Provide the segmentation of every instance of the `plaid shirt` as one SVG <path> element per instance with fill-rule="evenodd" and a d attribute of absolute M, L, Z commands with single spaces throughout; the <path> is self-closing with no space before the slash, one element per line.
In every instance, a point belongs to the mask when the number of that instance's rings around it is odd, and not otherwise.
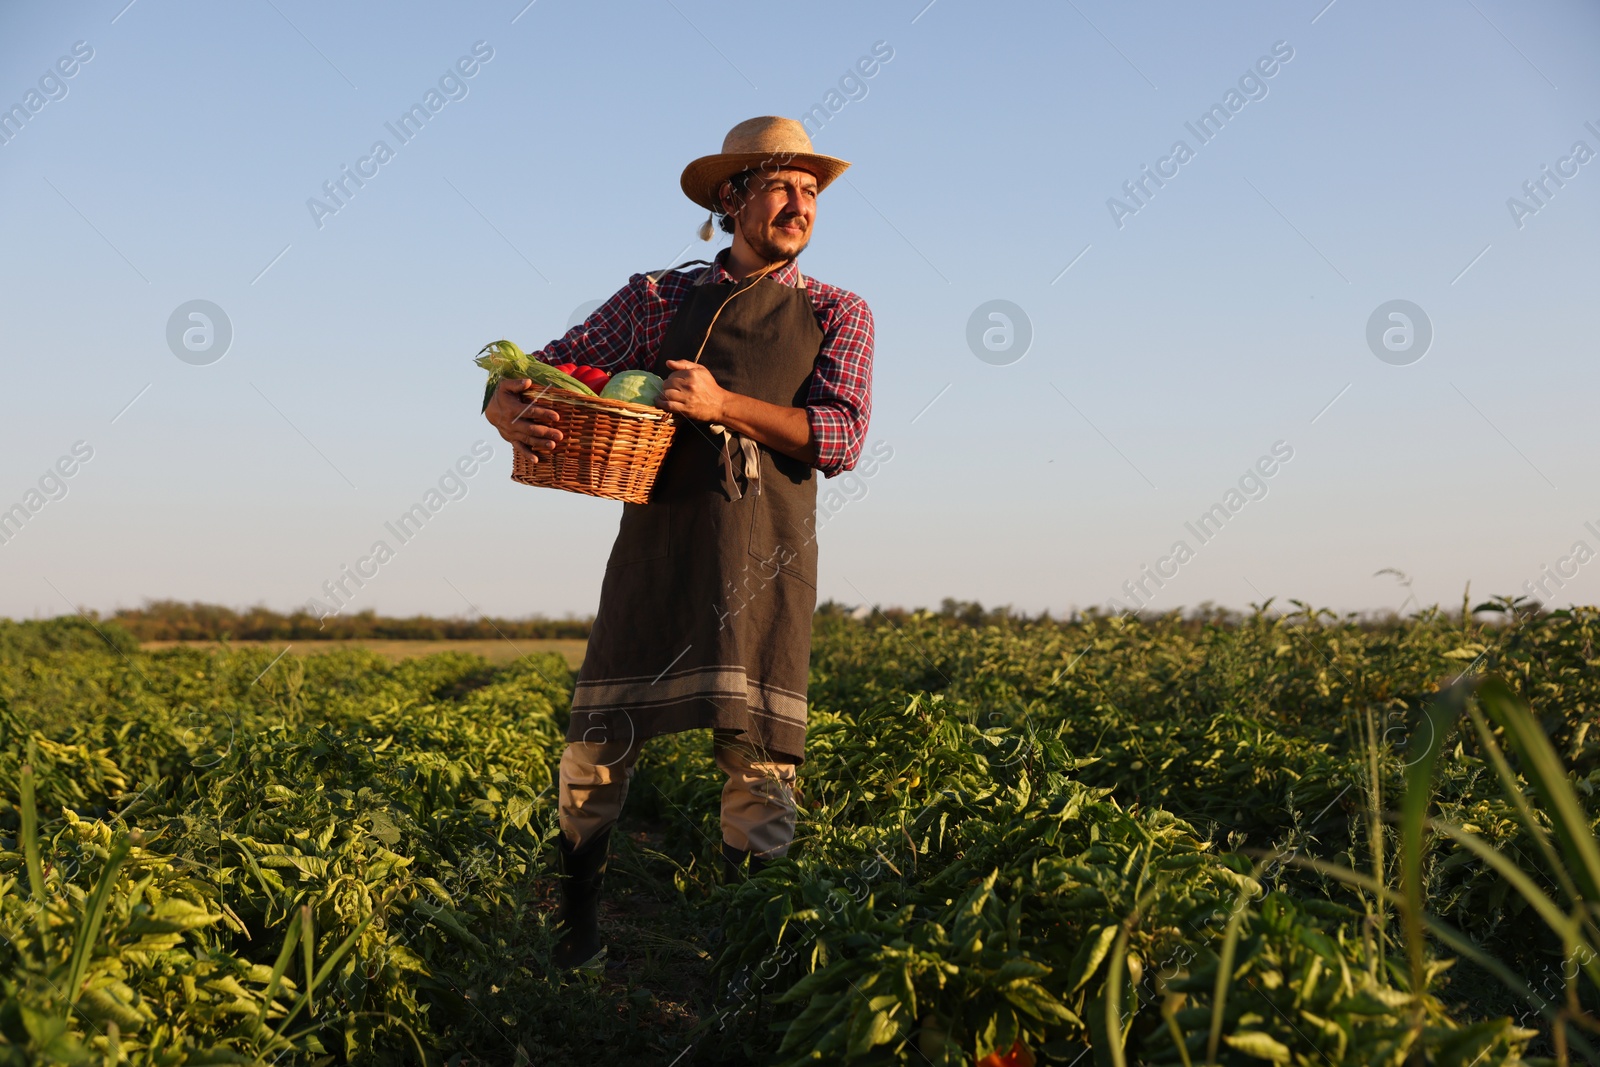
<path fill-rule="evenodd" d="M 823 339 L 809 382 L 805 411 L 818 454 L 814 466 L 829 478 L 852 468 L 860 455 L 870 415 L 874 322 L 867 305 L 858 295 L 807 276 L 805 280 Z M 591 365 L 611 373 L 629 369 L 653 369 L 667 325 L 705 270 L 714 270 L 713 283 L 736 281 L 724 268 L 728 249 L 717 254 L 713 266 L 656 275 L 636 274 L 586 320 L 533 355 L 546 363 Z M 781 284 L 794 285 L 799 268 L 793 260 L 768 276 Z"/>

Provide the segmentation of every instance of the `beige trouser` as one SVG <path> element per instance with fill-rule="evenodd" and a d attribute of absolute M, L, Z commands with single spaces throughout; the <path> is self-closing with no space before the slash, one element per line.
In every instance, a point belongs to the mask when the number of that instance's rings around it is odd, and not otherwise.
<path fill-rule="evenodd" d="M 796 773 L 795 764 L 755 750 L 740 732 L 721 728 L 714 730 L 714 756 L 717 764 L 727 776 L 721 800 L 721 820 L 724 843 L 767 859 L 785 854 L 795 833 L 796 813 L 793 796 Z M 621 813 L 641 744 L 631 741 L 569 742 L 562 755 L 559 768 L 559 823 L 564 834 L 574 850 L 616 822 Z"/>

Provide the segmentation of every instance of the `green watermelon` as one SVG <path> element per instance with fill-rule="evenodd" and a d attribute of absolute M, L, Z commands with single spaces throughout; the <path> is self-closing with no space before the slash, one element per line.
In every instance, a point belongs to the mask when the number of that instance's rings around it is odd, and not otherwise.
<path fill-rule="evenodd" d="M 600 393 L 600 397 L 653 406 L 664 388 L 664 380 L 651 372 L 640 370 L 627 370 L 614 375 Z"/>

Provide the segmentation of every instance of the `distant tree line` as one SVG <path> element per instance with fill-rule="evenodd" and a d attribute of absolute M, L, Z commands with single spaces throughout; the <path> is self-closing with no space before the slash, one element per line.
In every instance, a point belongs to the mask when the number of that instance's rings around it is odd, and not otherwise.
<path fill-rule="evenodd" d="M 103 616 L 94 611 L 51 619 L 16 622 L 0 617 L 0 659 L 55 650 L 110 646 L 128 652 L 149 641 L 213 641 L 221 639 L 263 641 L 368 640 L 485 640 L 498 638 L 551 639 L 588 639 L 593 618 L 439 618 L 428 616 L 386 617 L 371 610 L 322 619 L 303 610 L 285 614 L 259 606 L 240 610 L 217 605 L 160 600 Z M 1097 607 L 1055 618 L 1047 611 L 1033 616 L 1006 606 L 986 608 L 979 602 L 945 598 L 937 609 L 846 605 L 830 599 L 819 604 L 816 613 L 819 624 L 859 624 L 868 628 L 901 626 L 919 616 L 937 618 L 949 626 L 1018 628 L 1071 624 L 1103 615 Z M 1187 610 L 1176 609 L 1162 615 L 1137 613 L 1133 617 L 1146 621 L 1160 618 L 1197 631 L 1207 626 L 1230 628 L 1245 622 L 1251 616 L 1206 602 Z M 1393 612 L 1364 615 L 1312 610 L 1301 601 L 1290 601 L 1297 615 L 1352 620 L 1364 628 L 1391 628 L 1402 623 Z M 1543 612 L 1542 605 L 1522 599 L 1498 598 L 1470 609 L 1472 613 L 1486 612 L 1505 619 Z M 1431 607 L 1426 612 L 1459 619 L 1460 614 Z M 1273 603 L 1251 606 L 1264 614 Z"/>
<path fill-rule="evenodd" d="M 479 617 L 470 619 L 423 616 L 397 617 L 380 616 L 372 610 L 319 618 L 301 609 L 287 614 L 259 606 L 240 610 L 210 604 L 160 600 L 146 602 L 141 608 L 119 609 L 109 618 L 142 641 L 186 640 L 195 641 L 217 640 L 225 636 L 233 640 L 290 641 L 337 640 L 458 640 L 509 638 L 588 638 L 592 619 L 530 617 L 521 619 Z"/>
<path fill-rule="evenodd" d="M 816 615 L 821 620 L 853 620 L 870 628 L 887 625 L 897 627 L 919 618 L 936 619 L 948 626 L 979 628 L 993 626 L 1017 629 L 1040 626 L 1071 626 L 1090 619 L 1106 619 L 1115 614 L 1095 605 L 1056 616 L 1047 610 L 1033 615 L 1007 605 L 985 608 L 980 602 L 945 597 L 937 609 L 846 605 L 830 599 L 818 605 Z M 1206 627 L 1235 628 L 1258 616 L 1271 618 L 1282 615 L 1350 622 L 1363 629 L 1391 629 L 1405 625 L 1405 620 L 1394 610 L 1337 613 L 1329 609 L 1314 609 L 1304 601 L 1290 600 L 1274 608 L 1274 597 L 1246 612 L 1205 601 L 1190 607 L 1174 607 L 1163 612 L 1149 611 L 1128 612 L 1125 617 L 1146 622 L 1161 621 L 1168 625 L 1177 624 L 1184 630 L 1196 633 Z M 1465 601 L 1459 610 L 1418 607 L 1417 614 L 1460 620 L 1466 612 L 1483 624 L 1544 612 L 1543 606 L 1526 598 L 1497 597 L 1469 609 Z M 1485 612 L 1491 619 L 1477 617 Z"/>

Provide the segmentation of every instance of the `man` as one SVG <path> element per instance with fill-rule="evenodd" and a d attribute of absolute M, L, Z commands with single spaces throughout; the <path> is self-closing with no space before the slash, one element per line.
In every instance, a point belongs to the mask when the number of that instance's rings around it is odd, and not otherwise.
<path fill-rule="evenodd" d="M 641 743 L 650 736 L 710 727 L 717 764 L 727 776 L 722 798 L 723 856 L 727 877 L 736 878 L 747 854 L 753 870 L 787 851 L 796 827 L 793 786 L 804 748 L 811 622 L 816 600 L 815 479 L 849 470 L 859 455 L 869 419 L 874 320 L 859 296 L 802 276 L 795 261 L 811 240 L 819 193 L 850 164 L 814 152 L 804 128 L 794 120 L 761 116 L 733 127 L 720 152 L 691 161 L 679 181 L 687 197 L 720 218 L 733 244 L 702 269 L 636 275 L 586 321 L 536 355 L 548 362 L 652 370 L 666 379 L 659 405 L 682 418 L 648 504 L 625 504 L 585 660 L 579 673 L 559 776 L 561 904 L 556 964 L 564 968 L 604 965 L 596 913 L 610 835 L 625 799 Z M 563 441 L 558 412 L 521 399 L 530 381 L 503 381 L 486 413 L 502 436 L 536 460 Z"/>

